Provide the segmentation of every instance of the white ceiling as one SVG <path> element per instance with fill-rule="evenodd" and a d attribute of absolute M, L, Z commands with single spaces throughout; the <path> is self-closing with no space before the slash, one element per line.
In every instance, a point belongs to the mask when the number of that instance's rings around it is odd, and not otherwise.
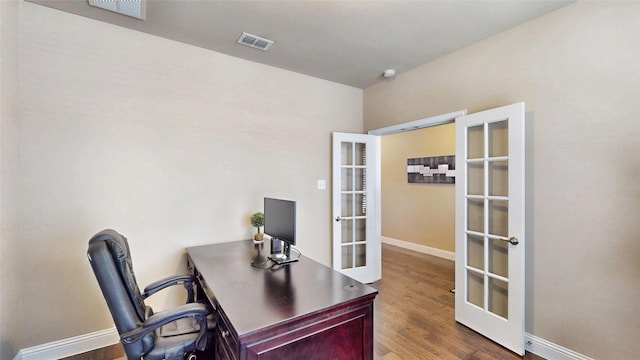
<path fill-rule="evenodd" d="M 148 0 L 146 7 L 146 20 L 140 20 L 91 6 L 84 0 L 25 0 L 68 12 L 257 62 L 360 88 L 365 88 L 383 80 L 382 73 L 386 68 L 394 68 L 401 73 L 564 6 L 574 1 L 536 0 L 432 1 L 224 1 L 202 0 Z M 266 52 L 236 44 L 243 31 L 275 41 L 274 45 Z"/>

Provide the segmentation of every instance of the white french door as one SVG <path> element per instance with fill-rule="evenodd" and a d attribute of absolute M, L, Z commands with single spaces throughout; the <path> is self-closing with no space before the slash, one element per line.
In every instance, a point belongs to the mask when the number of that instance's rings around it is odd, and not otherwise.
<path fill-rule="evenodd" d="M 455 319 L 459 322 L 520 355 L 524 355 L 525 236 L 524 145 L 524 102 L 506 106 L 456 118 L 456 232 Z"/>
<path fill-rule="evenodd" d="M 379 137 L 371 135 L 342 133 L 333 133 L 333 179 L 332 183 L 333 211 L 333 268 L 363 283 L 371 283 L 381 278 L 381 234 L 378 228 L 376 212 L 378 197 L 375 192 L 377 188 L 377 166 L 379 146 Z"/>

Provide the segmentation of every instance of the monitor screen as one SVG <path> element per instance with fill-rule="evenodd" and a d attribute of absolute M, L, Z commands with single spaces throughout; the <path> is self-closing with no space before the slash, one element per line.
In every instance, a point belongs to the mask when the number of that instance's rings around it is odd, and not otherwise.
<path fill-rule="evenodd" d="M 287 244 L 292 245 L 296 245 L 296 202 L 294 201 L 270 198 L 264 198 L 264 233 L 270 235 L 273 239 L 277 239 L 283 241 Z"/>

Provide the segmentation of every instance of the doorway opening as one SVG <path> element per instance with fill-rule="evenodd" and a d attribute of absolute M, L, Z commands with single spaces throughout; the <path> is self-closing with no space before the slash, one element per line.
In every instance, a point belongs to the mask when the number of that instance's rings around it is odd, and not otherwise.
<path fill-rule="evenodd" d="M 455 187 L 451 184 L 408 184 L 407 167 L 407 159 L 428 156 L 455 155 L 455 118 L 465 115 L 466 109 L 370 131 L 369 134 L 381 137 L 379 188 L 381 192 L 375 195 L 385 204 L 379 211 L 380 217 L 378 221 L 384 231 L 381 235 L 381 242 L 455 261 L 454 245 L 455 235 L 454 223 L 455 219 Z M 420 214 L 427 216 L 416 216 Z"/>

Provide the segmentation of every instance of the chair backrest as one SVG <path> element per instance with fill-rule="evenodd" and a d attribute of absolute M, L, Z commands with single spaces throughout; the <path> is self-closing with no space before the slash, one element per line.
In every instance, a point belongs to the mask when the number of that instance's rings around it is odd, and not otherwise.
<path fill-rule="evenodd" d="M 112 316 L 119 334 L 129 331 L 141 326 L 144 321 L 146 308 L 134 275 L 128 242 L 125 237 L 113 230 L 107 229 L 96 234 L 89 241 L 87 255 L 95 275 Z M 153 333 L 132 344 L 122 344 L 129 358 L 139 358 L 153 348 L 155 340 Z"/>

